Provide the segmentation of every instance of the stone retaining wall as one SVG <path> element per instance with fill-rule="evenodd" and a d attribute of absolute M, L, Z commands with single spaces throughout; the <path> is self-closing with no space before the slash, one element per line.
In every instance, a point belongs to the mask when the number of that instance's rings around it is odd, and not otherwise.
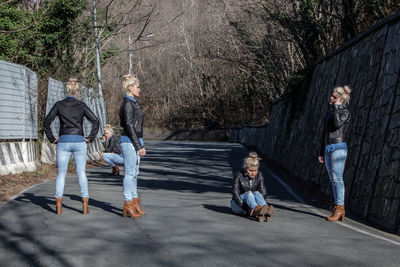
<path fill-rule="evenodd" d="M 268 126 L 254 127 L 232 128 L 230 132 L 230 141 L 253 145 L 269 158 L 279 162 L 296 176 L 304 180 L 319 184 L 322 190 L 330 197 L 331 187 L 325 168 L 317 160 L 324 114 L 327 110 L 327 99 L 335 86 L 348 84 L 353 89 L 350 104 L 351 120 L 348 141 L 349 150 L 344 177 L 346 192 L 346 208 L 351 214 L 364 219 L 387 230 L 400 234 L 400 66 L 400 12 L 369 29 L 369 31 L 317 62 L 303 111 L 293 111 L 291 103 L 280 101 L 274 105 Z M 299 118 L 292 118 L 294 112 Z"/>

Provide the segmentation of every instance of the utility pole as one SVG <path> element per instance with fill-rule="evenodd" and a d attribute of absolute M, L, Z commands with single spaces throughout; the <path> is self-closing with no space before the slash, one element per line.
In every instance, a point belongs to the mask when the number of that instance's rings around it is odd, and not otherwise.
<path fill-rule="evenodd" d="M 94 12 L 93 10 L 94 16 L 94 21 L 95 37 L 95 41 L 96 61 L 97 69 L 98 87 L 99 95 L 101 103 L 101 113 L 103 118 L 100 120 L 102 129 L 105 127 L 107 117 L 106 119 L 105 105 L 103 96 L 102 91 L 101 75 L 100 58 L 99 51 L 98 32 L 97 24 L 96 9 L 96 0 L 94 0 Z"/>
<path fill-rule="evenodd" d="M 129 71 L 128 73 L 132 75 L 133 61 L 132 63 L 133 58 L 132 49 L 132 43 L 131 34 L 129 34 L 128 46 L 129 52 Z"/>
<path fill-rule="evenodd" d="M 96 0 L 94 0 L 94 20 L 95 38 L 95 43 L 96 59 L 97 69 L 98 87 L 100 97 L 102 97 L 103 96 L 102 91 L 101 77 L 100 60 L 99 50 L 98 35 L 97 21 L 96 14 Z"/>

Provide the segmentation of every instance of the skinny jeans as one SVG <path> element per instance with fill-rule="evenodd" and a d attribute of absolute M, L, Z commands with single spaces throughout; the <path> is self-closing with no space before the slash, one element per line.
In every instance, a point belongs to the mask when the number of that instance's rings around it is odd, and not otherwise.
<path fill-rule="evenodd" d="M 139 172 L 140 157 L 138 151 L 136 151 L 132 143 L 128 142 L 119 143 L 123 152 L 123 159 L 125 174 L 123 181 L 123 187 L 124 197 L 125 201 L 130 201 L 134 198 L 138 198 L 137 191 L 137 179 Z"/>
<path fill-rule="evenodd" d="M 56 191 L 55 198 L 62 198 L 64 190 L 65 180 L 68 168 L 68 164 L 72 152 L 75 163 L 76 171 L 78 178 L 82 198 L 89 198 L 88 187 L 88 183 L 86 174 L 85 170 L 86 164 L 87 146 L 85 142 L 58 142 L 57 147 L 56 157 L 58 168 L 58 172 L 56 180 Z"/>
<path fill-rule="evenodd" d="M 347 147 L 344 149 L 339 149 L 331 151 L 331 150 L 326 148 L 324 154 L 325 167 L 326 167 L 332 185 L 334 201 L 335 205 L 344 205 L 345 197 L 345 189 L 344 185 L 343 176 L 345 166 L 345 162 L 347 157 Z"/>
<path fill-rule="evenodd" d="M 240 195 L 241 198 L 246 205 L 252 210 L 258 205 L 263 206 L 267 204 L 261 193 L 257 191 L 253 192 L 249 191 Z M 238 215 L 245 215 L 246 211 L 239 206 L 236 202 L 236 201 L 232 199 L 230 205 L 231 203 L 231 208 L 233 212 L 234 213 Z"/>
<path fill-rule="evenodd" d="M 124 164 L 123 154 L 111 153 L 103 153 L 103 157 L 102 155 L 103 160 L 111 167 L 114 167 L 116 165 L 120 165 Z"/>

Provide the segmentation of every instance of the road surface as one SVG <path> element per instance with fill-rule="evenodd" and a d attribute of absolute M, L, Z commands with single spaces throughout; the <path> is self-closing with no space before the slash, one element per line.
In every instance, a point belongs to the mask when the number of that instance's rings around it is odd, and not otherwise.
<path fill-rule="evenodd" d="M 400 238 L 347 219 L 342 223 L 332 223 L 325 220 L 329 212 L 306 204 L 298 194 L 263 166 L 262 170 L 266 180 L 269 202 L 275 206 L 276 213 L 271 222 L 262 223 L 232 214 L 230 210 L 232 172 L 240 169 L 243 159 L 249 152 L 241 145 L 228 143 L 155 141 L 146 143 L 148 155 L 142 159 L 138 185 L 142 205 L 148 214 L 137 219 L 122 218 L 122 176 L 109 176 L 110 168 L 100 167 L 88 170 L 90 201 L 90 215 L 81 215 L 81 200 L 76 176 L 67 177 L 63 202 L 63 216 L 55 215 L 55 179 L 32 187 L 0 206 L 0 266 L 196 266 L 396 266 L 400 266 Z"/>

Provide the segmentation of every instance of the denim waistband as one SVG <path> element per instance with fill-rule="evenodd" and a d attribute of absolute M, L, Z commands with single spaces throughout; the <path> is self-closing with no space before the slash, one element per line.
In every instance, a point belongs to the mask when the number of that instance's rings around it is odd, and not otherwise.
<path fill-rule="evenodd" d="M 85 139 L 84 141 L 83 136 L 79 135 L 61 135 L 59 138 L 59 143 L 70 143 L 81 142 L 85 142 Z"/>
<path fill-rule="evenodd" d="M 338 143 L 325 145 L 325 151 L 328 152 L 332 152 L 340 149 L 344 149 L 347 150 L 347 144 L 344 142 L 340 143 Z"/>

